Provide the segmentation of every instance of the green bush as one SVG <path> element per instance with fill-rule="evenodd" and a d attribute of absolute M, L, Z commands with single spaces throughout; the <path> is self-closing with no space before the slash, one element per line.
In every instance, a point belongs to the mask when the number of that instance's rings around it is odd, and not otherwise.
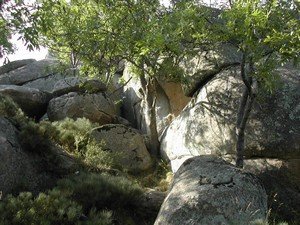
<path fill-rule="evenodd" d="M 61 121 L 53 122 L 53 125 L 58 129 L 59 133 L 59 139 L 58 141 L 66 150 L 70 152 L 84 154 L 86 149 L 86 145 L 88 144 L 89 136 L 90 131 L 95 127 L 99 126 L 98 124 L 90 122 L 88 119 L 84 118 L 79 118 L 75 120 L 68 118 L 65 119 Z"/>
<path fill-rule="evenodd" d="M 92 170 L 122 169 L 119 161 L 121 154 L 103 150 L 105 145 L 104 142 L 97 143 L 96 141 L 88 139 L 91 130 L 99 124 L 92 124 L 87 118 L 80 118 L 76 120 L 66 118 L 65 120 L 57 122 L 52 122 L 44 121 L 37 123 L 29 119 L 20 127 L 20 133 L 19 135 L 21 144 L 23 148 L 30 152 L 37 153 L 42 156 L 47 161 L 49 165 L 53 165 L 57 162 L 53 161 L 55 158 L 55 150 L 53 153 L 53 146 L 56 144 L 73 155 L 79 160 L 85 163 L 88 167 L 94 169 Z"/>
<path fill-rule="evenodd" d="M 20 130 L 20 140 L 23 147 L 27 150 L 32 152 L 41 153 L 49 152 L 48 149 L 49 149 L 51 145 L 51 141 L 55 141 L 58 137 L 59 132 L 57 130 L 50 122 L 44 121 L 40 123 L 35 123 L 34 121 L 30 120 L 28 121 L 21 126 Z"/>
<path fill-rule="evenodd" d="M 80 221 L 83 215 L 81 206 L 70 198 L 67 193 L 63 193 L 56 189 L 53 189 L 46 194 L 41 192 L 35 199 L 31 193 L 22 193 L 18 196 L 14 197 L 11 195 L 7 196 L 4 200 L 0 202 L 0 225 L 52 225 L 56 224 L 69 225 L 111 225 L 111 213 L 106 211 L 98 212 L 92 209 L 84 221 Z"/>
<path fill-rule="evenodd" d="M 122 167 L 120 161 L 121 156 L 122 158 L 122 153 L 112 153 L 114 152 L 104 150 L 105 146 L 105 142 L 102 142 L 98 143 L 94 140 L 90 140 L 88 144 L 86 146 L 86 151 L 84 155 L 84 160 L 88 165 L 97 170 L 108 169 L 115 169 L 122 170 Z"/>
<path fill-rule="evenodd" d="M 0 94 L 0 116 L 6 117 L 12 119 L 15 124 L 19 123 L 23 123 L 26 119 L 26 117 L 23 112 L 19 107 L 10 97 Z"/>
<path fill-rule="evenodd" d="M 51 123 L 55 126 L 59 133 L 57 141 L 64 149 L 73 154 L 81 158 L 86 164 L 94 169 L 98 170 L 107 169 L 122 169 L 120 163 L 121 153 L 113 153 L 109 151 L 105 151 L 105 143 L 103 142 L 98 143 L 94 140 L 90 138 L 90 133 L 92 129 L 99 126 L 97 123 L 91 123 L 88 119 L 84 118 L 79 118 L 75 120 L 68 118 L 64 119 L 64 120 Z"/>
<path fill-rule="evenodd" d="M 73 198 L 86 208 L 84 210 L 90 210 L 91 208 L 115 210 L 123 208 L 127 208 L 136 204 L 142 192 L 141 188 L 136 184 L 135 184 L 124 177 L 118 176 L 114 176 L 107 174 L 100 174 L 92 173 L 88 174 L 84 173 L 79 174 L 67 179 L 60 180 L 58 183 L 58 187 L 62 192 L 66 192 L 71 193 Z"/>

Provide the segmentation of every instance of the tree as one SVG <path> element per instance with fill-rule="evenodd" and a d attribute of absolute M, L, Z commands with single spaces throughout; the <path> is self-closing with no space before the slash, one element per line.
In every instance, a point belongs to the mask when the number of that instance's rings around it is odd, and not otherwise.
<path fill-rule="evenodd" d="M 224 11 L 223 16 L 226 22 L 226 33 L 228 38 L 237 41 L 238 45 L 238 49 L 242 52 L 242 59 L 240 69 L 242 79 L 245 86 L 239 108 L 237 117 L 236 130 L 237 139 L 236 148 L 237 153 L 236 164 L 239 167 L 243 167 L 244 144 L 245 129 L 252 107 L 254 101 L 260 88 L 264 88 L 271 92 L 275 91 L 278 78 L 275 71 L 277 66 L 292 60 L 296 63 L 300 55 L 300 30 L 299 13 L 292 1 L 286 1 L 274 0 L 263 3 L 258 0 L 252 1 L 238 0 L 231 3 L 231 9 Z"/>
<path fill-rule="evenodd" d="M 151 143 L 151 154 L 157 157 L 159 150 L 158 135 L 156 125 L 156 114 L 155 110 L 156 98 L 156 75 L 164 68 L 168 67 L 169 71 L 169 75 L 173 76 L 177 73 L 179 58 L 186 54 L 181 42 L 181 36 L 184 36 L 184 26 L 177 26 L 176 18 L 160 5 L 159 0 L 146 1 L 142 0 L 137 1 L 133 0 L 74 0 L 69 2 L 62 0 L 54 0 L 48 1 L 44 0 L 38 12 L 38 28 L 42 35 L 41 39 L 43 43 L 51 49 L 61 54 L 70 54 L 83 63 L 83 68 L 87 68 L 89 73 L 93 69 L 100 75 L 106 73 L 105 79 L 108 84 L 116 68 L 117 64 L 122 60 L 129 62 L 140 79 L 146 111 L 145 118 L 147 125 L 147 134 L 149 135 Z"/>
<path fill-rule="evenodd" d="M 18 0 L 0 0 L 0 34 L 1 32 L 0 41 L 0 58 L 4 57 L 8 54 L 13 53 L 15 49 L 11 40 L 12 35 L 19 35 L 18 39 L 22 40 L 25 46 L 30 50 L 32 50 L 39 47 L 37 30 L 35 27 L 36 16 L 35 18 L 34 12 L 38 9 L 36 3 L 32 3 L 24 1 Z"/>
<path fill-rule="evenodd" d="M 229 2 L 230 7 L 224 9 L 219 16 L 221 20 L 219 23 L 215 23 L 205 16 L 208 22 L 204 25 L 209 29 L 203 29 L 203 23 L 199 24 L 202 29 L 196 31 L 193 35 L 195 43 L 200 46 L 206 46 L 213 45 L 217 43 L 230 43 L 235 45 L 242 54 L 240 69 L 241 78 L 245 87 L 242 96 L 239 108 L 237 113 L 236 132 L 237 141 L 236 146 L 237 157 L 236 158 L 236 166 L 243 167 L 244 144 L 245 128 L 254 102 L 258 92 L 263 88 L 271 92 L 275 91 L 278 78 L 274 69 L 279 65 L 286 63 L 292 60 L 296 63 L 299 59 L 300 53 L 300 19 L 298 8 L 294 1 L 272 0 L 264 2 L 258 0 L 237 0 Z M 191 1 L 181 1 L 185 4 L 191 4 L 196 5 Z"/>
<path fill-rule="evenodd" d="M 1 41 L 7 46 L 5 51 L 11 50 L 8 39 L 11 30 L 20 31 L 29 48 L 36 46 L 40 43 L 47 46 L 65 59 L 68 58 L 72 67 L 76 67 L 80 61 L 85 74 L 96 74 L 104 79 L 108 84 L 117 68 L 118 62 L 125 60 L 131 64 L 138 75 L 141 82 L 146 111 L 147 132 L 150 137 L 152 155 L 157 156 L 159 144 L 157 131 L 155 106 L 156 100 L 156 77 L 163 73 L 170 77 L 181 79 L 182 75 L 179 66 L 185 55 L 195 54 L 199 49 L 210 47 L 216 44 L 229 42 L 235 45 L 242 54 L 240 69 L 241 75 L 245 88 L 238 113 L 236 130 L 237 138 L 237 166 L 243 167 L 244 132 L 253 103 L 260 88 L 264 87 L 271 92 L 275 90 L 276 78 L 274 70 L 278 64 L 299 59 L 299 42 L 300 37 L 298 4 L 291 0 L 270 0 L 263 3 L 258 0 L 241 0 L 229 1 L 230 8 L 224 8 L 219 17 L 215 19 L 214 11 L 205 6 L 201 5 L 201 1 L 191 0 L 173 1 L 173 7 L 169 9 L 162 7 L 158 0 L 52 0 L 43 0 L 32 8 L 23 5 L 22 1 L 16 1 L 14 10 L 9 3 L 6 10 L 10 16 L 2 16 L 0 20 L 0 28 L 5 34 Z M 25 11 L 26 18 L 20 15 L 20 11 Z"/>

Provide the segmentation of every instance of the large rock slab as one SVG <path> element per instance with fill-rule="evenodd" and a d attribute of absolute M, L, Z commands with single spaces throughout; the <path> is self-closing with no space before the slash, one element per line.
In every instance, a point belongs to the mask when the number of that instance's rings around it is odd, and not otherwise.
<path fill-rule="evenodd" d="M 11 193 L 16 193 L 20 191 L 37 191 L 49 186 L 54 181 L 50 177 L 43 173 L 36 167 L 37 163 L 34 158 L 29 155 L 23 150 L 18 141 L 17 132 L 16 128 L 6 119 L 0 116 L 0 157 L 1 161 L 0 166 L 0 194 L 5 195 Z"/>
<path fill-rule="evenodd" d="M 107 87 L 104 83 L 97 79 L 85 79 L 77 77 L 67 77 L 65 78 L 60 80 L 56 82 L 52 91 L 54 96 L 60 96 L 66 94 L 70 92 L 79 92 L 84 93 L 82 92 L 92 93 L 96 93 L 103 92 L 107 91 Z"/>
<path fill-rule="evenodd" d="M 188 96 L 192 97 L 195 92 L 222 70 L 231 66 L 239 64 L 241 61 L 241 53 L 237 51 L 237 48 L 230 44 L 220 44 L 222 45 L 213 46 L 209 49 L 205 50 L 201 50 L 194 56 L 187 56 L 183 61 L 181 66 L 184 72 L 184 77 L 186 81 L 183 86 L 184 90 L 184 93 Z"/>
<path fill-rule="evenodd" d="M 36 61 L 35 59 L 25 59 L 21 60 L 18 60 L 10 62 L 0 67 L 0 75 L 4 74 L 19 68 L 27 65 L 28 64 L 32 63 Z"/>
<path fill-rule="evenodd" d="M 30 117 L 38 119 L 44 115 L 47 110 L 47 105 L 50 99 L 50 95 L 47 93 L 40 91 L 37 89 L 19 86 L 13 85 L 0 85 L 0 93 L 4 95 L 8 96 L 13 99 L 14 102 L 18 104 L 21 109 Z"/>
<path fill-rule="evenodd" d="M 235 154 L 235 145 L 236 141 L 235 132 L 235 127 L 239 103 L 241 96 L 243 85 L 240 79 L 238 68 L 223 71 L 200 90 L 199 94 L 189 104 L 183 111 L 171 124 L 164 134 L 161 143 L 161 153 L 165 159 L 171 160 L 173 170 L 175 171 L 186 158 L 197 155 L 215 154 L 225 157 L 233 157 Z M 278 69 L 283 80 L 283 84 L 273 95 L 261 94 L 254 105 L 245 132 L 245 157 L 289 159 L 300 159 L 300 89 L 299 70 L 289 67 Z"/>
<path fill-rule="evenodd" d="M 54 75 L 44 77 L 28 82 L 23 85 L 22 86 L 26 87 L 40 89 L 38 90 L 49 92 L 49 93 L 53 92 L 53 90 L 55 86 L 56 83 L 62 79 L 63 79 L 67 76 L 66 75 L 59 73 L 52 74 Z"/>
<path fill-rule="evenodd" d="M 69 93 L 56 98 L 53 98 L 49 103 L 47 111 L 48 116 L 51 121 L 55 121 L 62 120 L 67 117 L 74 119 L 84 117 L 90 120 L 90 121 L 99 123 L 101 125 L 105 124 L 112 123 L 116 120 L 116 113 L 115 108 L 113 103 L 104 93 L 92 94 L 81 94 L 74 92 Z"/>
<path fill-rule="evenodd" d="M 259 180 L 253 175 L 249 173 L 244 173 L 234 166 L 215 156 L 198 156 L 185 161 L 175 175 L 170 191 L 161 208 L 156 220 L 155 225 L 185 225 L 198 224 L 205 225 L 218 224 L 227 225 L 231 224 L 248 225 L 257 220 L 266 220 L 267 214 L 267 196 L 265 191 Z"/>
<path fill-rule="evenodd" d="M 97 141 L 104 141 L 104 149 L 113 153 L 120 153 L 120 164 L 128 171 L 137 173 L 149 169 L 152 165 L 152 161 L 149 152 L 148 152 L 143 138 L 141 134 L 136 130 L 125 126 L 120 124 L 110 124 L 99 127 L 91 133 L 91 137 Z"/>
<path fill-rule="evenodd" d="M 57 68 L 56 67 L 57 61 L 53 60 L 48 60 L 44 59 L 46 60 L 35 61 L 37 62 L 30 63 L 24 66 L 11 71 L 0 76 L 0 84 L 22 85 L 28 82 L 30 82 L 40 78 L 50 76 L 57 72 Z"/>

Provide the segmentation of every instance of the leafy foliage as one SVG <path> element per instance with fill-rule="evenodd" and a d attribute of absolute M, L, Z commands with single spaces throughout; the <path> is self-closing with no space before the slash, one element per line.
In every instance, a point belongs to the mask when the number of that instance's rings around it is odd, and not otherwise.
<path fill-rule="evenodd" d="M 71 194 L 72 198 L 76 199 L 80 204 L 84 206 L 85 210 L 89 210 L 93 208 L 102 209 L 107 209 L 116 210 L 121 208 L 125 209 L 134 205 L 137 201 L 142 192 L 141 188 L 124 177 L 118 176 L 114 176 L 107 174 L 102 174 L 90 173 L 88 174 L 82 173 L 79 174 L 67 179 L 62 180 L 58 182 L 58 187 L 62 192 L 66 192 Z"/>
<path fill-rule="evenodd" d="M 0 58 L 4 57 L 5 54 L 12 53 L 13 51 L 13 46 L 11 42 L 9 42 L 9 39 L 11 35 L 10 32 L 11 31 L 7 28 L 5 20 L 2 18 L 0 18 L 0 34 L 1 32 L 0 41 Z"/>
<path fill-rule="evenodd" d="M 36 2 L 25 1 L 15 0 L 2 0 L 0 3 L 0 34 L 1 32 L 0 41 L 0 58 L 1 58 L 10 53 L 13 53 L 15 49 L 11 40 L 12 35 L 19 35 L 18 39 L 23 41 L 24 45 L 27 46 L 27 49 L 32 50 L 35 48 L 39 48 L 38 37 L 38 30 L 35 23 L 37 20 L 35 12 L 37 10 L 37 6 Z"/>
<path fill-rule="evenodd" d="M 90 133 L 94 127 L 100 126 L 96 123 L 91 123 L 88 119 L 84 118 L 79 118 L 75 120 L 68 118 L 61 121 L 53 122 L 53 126 L 57 129 L 58 133 L 56 137 L 56 142 L 69 152 L 83 160 L 92 169 L 97 170 L 116 169 L 123 170 L 119 162 L 123 154 L 113 153 L 109 151 L 105 151 L 105 142 L 97 142 L 90 137 Z"/>
<path fill-rule="evenodd" d="M 35 225 L 49 225 L 54 224 L 75 225 L 86 225 L 90 224 L 99 225 L 111 225 L 111 213 L 106 211 L 96 212 L 95 210 L 91 210 L 86 221 L 81 221 L 80 217 L 83 216 L 82 207 L 67 195 L 55 189 L 46 193 L 41 193 L 35 198 L 32 194 L 27 192 L 19 194 L 16 198 L 11 195 L 8 196 L 0 202 L 0 212 L 1 216 L 0 221 L 0 225 L 5 225 L 9 224 L 14 225 L 26 225 L 30 224 Z"/>
<path fill-rule="evenodd" d="M 98 126 L 99 125 L 95 123 L 91 123 L 88 119 L 84 118 L 79 118 L 75 120 L 68 118 L 65 119 L 61 121 L 53 122 L 53 126 L 55 126 L 59 133 L 58 138 L 58 143 L 66 149 L 67 151 L 82 155 L 85 153 L 86 149 L 86 145 L 88 144 L 89 136 L 90 133 L 93 128 Z"/>
<path fill-rule="evenodd" d="M 6 117 L 9 118 L 14 119 L 17 121 L 19 121 L 25 118 L 25 116 L 21 109 L 19 107 L 10 97 L 0 94 L 0 116 Z"/>
<path fill-rule="evenodd" d="M 88 165 L 92 167 L 92 169 L 98 170 L 117 169 L 121 171 L 123 171 L 123 169 L 120 160 L 124 154 L 120 153 L 114 153 L 110 151 L 105 151 L 105 142 L 101 141 L 103 142 L 98 143 L 94 140 L 90 140 L 86 146 L 86 150 L 84 156 L 84 162 Z"/>
<path fill-rule="evenodd" d="M 230 10 L 225 10 L 221 15 L 225 22 L 226 26 L 221 28 L 222 32 L 219 38 L 225 40 L 234 40 L 238 45 L 238 49 L 242 52 L 247 55 L 246 62 L 252 61 L 255 67 L 255 71 L 251 76 L 255 77 L 261 85 L 263 85 L 267 90 L 272 91 L 275 89 L 278 79 L 274 70 L 277 66 L 293 60 L 297 63 L 299 59 L 300 39 L 300 31 L 299 13 L 293 1 L 282 1 L 278 0 L 262 3 L 258 0 L 252 1 L 236 0 L 233 4 Z"/>
<path fill-rule="evenodd" d="M 49 122 L 43 121 L 45 122 L 37 123 L 31 120 L 28 120 L 27 122 L 22 125 L 20 135 L 20 140 L 23 146 L 26 150 L 31 151 L 37 153 L 48 153 L 50 152 L 46 150 L 49 149 L 51 145 L 51 141 L 55 140 L 58 136 L 58 132 L 54 126 Z"/>

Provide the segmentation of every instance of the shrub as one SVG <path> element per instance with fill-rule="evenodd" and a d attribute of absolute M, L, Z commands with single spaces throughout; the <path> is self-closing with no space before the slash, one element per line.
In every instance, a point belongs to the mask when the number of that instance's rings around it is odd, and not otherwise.
<path fill-rule="evenodd" d="M 101 174 L 91 173 L 89 174 L 81 173 L 79 174 L 67 179 L 60 180 L 58 183 L 58 187 L 62 192 L 66 192 L 71 193 L 73 198 L 86 208 L 84 210 L 89 210 L 94 207 L 98 209 L 107 209 L 114 210 L 123 208 L 127 208 L 136 204 L 142 192 L 141 188 L 136 184 L 135 184 L 124 177 L 118 176 L 114 176 L 107 174 Z"/>
<path fill-rule="evenodd" d="M 98 124 L 90 122 L 88 119 L 84 118 L 79 118 L 75 120 L 68 118 L 65 119 L 57 122 L 53 122 L 53 125 L 58 129 L 59 133 L 59 142 L 64 148 L 70 152 L 84 154 L 86 149 L 86 145 L 88 144 L 89 134 L 90 132 L 93 128 L 98 126 Z"/>
<path fill-rule="evenodd" d="M 115 169 L 122 170 L 122 167 L 120 161 L 121 156 L 122 158 L 122 153 L 112 153 L 114 152 L 104 150 L 105 146 L 105 142 L 102 142 L 98 143 L 94 140 L 90 140 L 88 144 L 86 146 L 86 151 L 84 157 L 84 161 L 90 166 L 96 169 L 102 170 L 103 169 Z"/>
<path fill-rule="evenodd" d="M 107 169 L 117 169 L 122 170 L 121 166 L 119 162 L 121 157 L 121 153 L 113 153 L 109 151 L 105 151 L 105 143 L 103 142 L 98 143 L 90 138 L 90 133 L 92 129 L 99 126 L 97 123 L 91 123 L 88 119 L 84 118 L 79 118 L 75 120 L 67 118 L 62 121 L 53 122 L 53 126 L 55 126 L 59 133 L 57 141 L 64 149 L 73 154 L 80 157 L 86 164 L 94 169 L 98 170 Z"/>
<path fill-rule="evenodd" d="M 41 192 L 35 199 L 32 194 L 27 192 L 19 194 L 16 198 L 11 195 L 7 196 L 4 200 L 0 202 L 0 225 L 50 225 L 54 224 L 73 225 L 88 225 L 92 224 L 99 225 L 111 225 L 111 213 L 105 211 L 97 213 L 95 210 L 92 210 L 86 220 L 87 221 L 80 221 L 82 216 L 82 207 L 74 201 L 65 193 L 60 192 L 59 190 L 53 189 L 46 194 Z"/>
<path fill-rule="evenodd" d="M 0 94 L 0 116 L 6 117 L 12 119 L 12 120 L 15 124 L 19 124 L 22 123 L 27 120 L 27 119 L 23 112 L 19 107 L 10 97 Z"/>
<path fill-rule="evenodd" d="M 59 134 L 57 130 L 50 122 L 44 121 L 40 123 L 35 123 L 34 121 L 30 120 L 29 121 L 28 121 L 21 126 L 20 130 L 20 140 L 23 147 L 27 150 L 33 152 L 40 153 L 49 152 L 48 149 L 49 149 L 51 145 L 51 141 L 55 141 L 58 137 L 58 133 Z"/>

